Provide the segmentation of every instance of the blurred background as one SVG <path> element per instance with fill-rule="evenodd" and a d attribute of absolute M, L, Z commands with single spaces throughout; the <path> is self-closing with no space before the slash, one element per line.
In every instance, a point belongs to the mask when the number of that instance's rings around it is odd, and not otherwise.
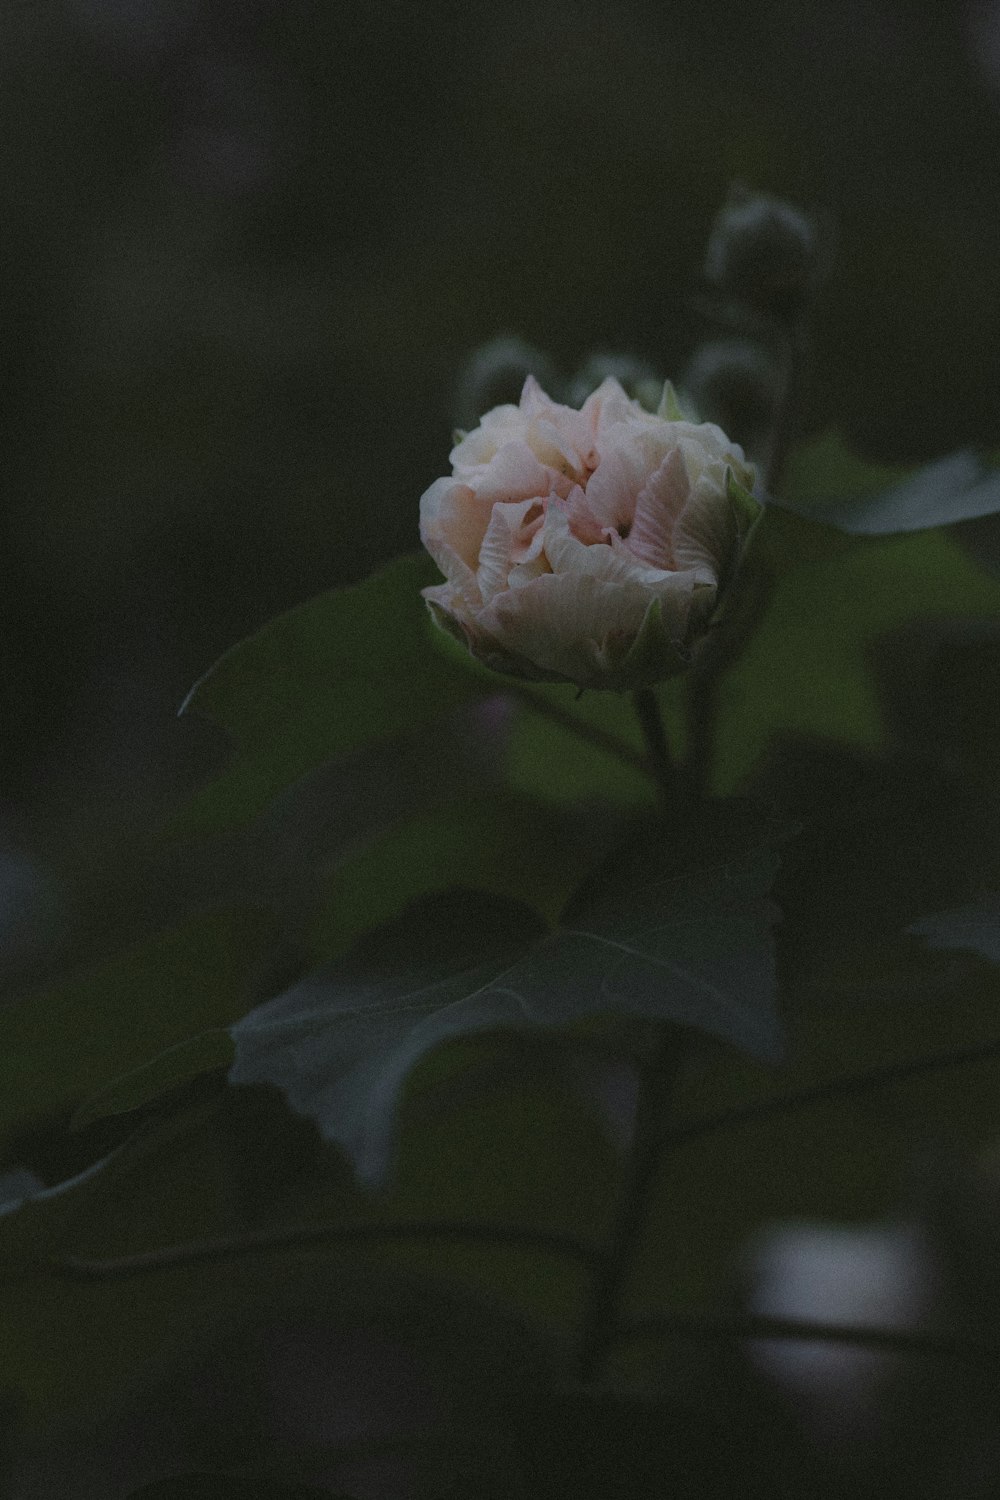
<path fill-rule="evenodd" d="M 704 332 L 697 280 L 710 223 L 733 178 L 787 197 L 818 214 L 834 258 L 816 335 L 817 363 L 803 418 L 807 432 L 837 424 L 866 456 L 918 460 L 964 444 L 1000 442 L 1000 4 L 995 0 L 629 0 L 544 0 L 424 5 L 376 0 L 362 9 L 321 0 L 43 0 L 6 6 L 0 36 L 0 329 L 0 441 L 3 455 L 0 847 L 9 954 L 29 950 L 54 928 L 58 880 L 100 863 L 121 832 L 150 822 L 222 752 L 205 727 L 174 716 L 185 690 L 225 647 L 276 612 L 415 545 L 418 495 L 445 467 L 459 368 L 473 347 L 502 332 L 528 338 L 569 374 L 593 348 L 629 352 L 675 374 Z"/>

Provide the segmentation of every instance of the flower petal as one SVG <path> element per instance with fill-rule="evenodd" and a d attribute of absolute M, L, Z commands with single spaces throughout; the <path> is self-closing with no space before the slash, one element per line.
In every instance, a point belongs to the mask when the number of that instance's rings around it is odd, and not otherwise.
<path fill-rule="evenodd" d="M 499 406 L 484 414 L 478 427 L 466 435 L 451 451 L 450 460 L 457 475 L 463 478 L 488 464 L 505 444 L 525 440 L 527 429 L 526 418 L 517 406 L 508 404 Z"/>
<path fill-rule="evenodd" d="M 678 566 L 697 569 L 710 574 L 716 582 L 737 539 L 736 521 L 726 493 L 709 477 L 703 476 L 693 487 L 686 505 L 677 522 L 674 534 L 674 553 Z"/>
<path fill-rule="evenodd" d="M 484 603 L 489 603 L 497 592 L 507 587 L 509 575 L 513 564 L 526 562 L 539 555 L 542 549 L 542 515 L 540 502 L 533 497 L 515 503 L 494 505 L 488 527 L 480 549 L 477 581 Z M 533 510 L 539 511 L 536 523 L 526 527 L 525 523 Z"/>
<path fill-rule="evenodd" d="M 632 525 L 627 540 L 628 549 L 636 556 L 653 567 L 664 569 L 676 568 L 673 538 L 675 525 L 689 497 L 690 483 L 683 457 L 679 448 L 673 447 L 650 476 L 637 497 Z"/>
<path fill-rule="evenodd" d="M 489 508 L 480 506 L 473 491 L 467 486 L 451 479 L 441 479 L 433 483 L 421 497 L 420 534 L 422 542 L 450 582 L 468 596 L 478 598 L 475 574 L 481 542 L 489 519 Z"/>

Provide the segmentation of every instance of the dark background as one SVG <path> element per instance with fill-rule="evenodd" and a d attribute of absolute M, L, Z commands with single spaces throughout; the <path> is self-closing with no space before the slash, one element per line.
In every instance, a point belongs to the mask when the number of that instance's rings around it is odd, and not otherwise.
<path fill-rule="evenodd" d="M 694 296 L 707 230 L 732 179 L 787 196 L 818 213 L 835 260 L 820 315 L 805 429 L 837 424 L 867 456 L 914 459 L 1000 438 L 1000 4 L 981 0 L 716 0 L 710 4 L 580 0 L 426 5 L 380 0 L 363 7 L 312 0 L 66 0 L 62 5 L 10 2 L 0 24 L 0 188 L 2 195 L 0 442 L 3 458 L 0 743 L 8 913 L 21 912 L 38 868 L 75 867 L 120 830 L 152 822 L 218 753 L 196 724 L 173 717 L 187 686 L 229 644 L 275 612 L 415 545 L 418 495 L 445 467 L 457 372 L 471 348 L 501 331 L 528 337 L 568 372 L 593 348 L 633 351 L 675 374 L 704 330 Z"/>

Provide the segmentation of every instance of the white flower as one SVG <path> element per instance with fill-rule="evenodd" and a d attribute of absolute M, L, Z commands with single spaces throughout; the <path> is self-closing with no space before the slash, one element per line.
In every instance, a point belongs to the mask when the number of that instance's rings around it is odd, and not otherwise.
<path fill-rule="evenodd" d="M 668 419 L 669 386 L 657 415 L 644 410 L 610 377 L 577 410 L 553 402 L 529 376 L 519 404 L 496 407 L 451 451 L 453 475 L 434 482 L 421 498 L 420 536 L 448 581 L 423 591 L 436 620 L 491 668 L 521 677 L 624 690 L 645 686 L 683 670 L 716 605 L 719 586 L 738 550 L 742 527 L 729 480 L 749 490 L 754 478 L 741 450 L 716 426 Z"/>

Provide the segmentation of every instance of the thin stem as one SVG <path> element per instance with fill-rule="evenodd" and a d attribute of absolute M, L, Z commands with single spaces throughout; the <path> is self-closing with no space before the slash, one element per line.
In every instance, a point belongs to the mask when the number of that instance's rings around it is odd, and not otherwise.
<path fill-rule="evenodd" d="M 687 676 L 688 732 L 688 750 L 685 771 L 697 796 L 705 797 L 710 788 L 719 692 L 722 680 L 742 652 L 745 642 L 758 622 L 766 600 L 753 601 L 738 630 L 719 629 L 704 643 L 698 665 Z M 809 350 L 809 330 L 813 300 L 807 299 L 796 323 L 787 330 L 785 349 L 785 374 L 763 470 L 764 492 L 773 496 L 779 485 L 795 432 Z"/>
<path fill-rule="evenodd" d="M 737 1341 L 766 1340 L 844 1344 L 889 1353 L 932 1356 L 991 1362 L 1000 1361 L 1000 1343 L 949 1330 L 914 1330 L 858 1325 L 843 1325 L 805 1319 L 796 1319 L 754 1314 L 717 1314 L 698 1312 L 670 1312 L 640 1318 L 621 1325 L 616 1336 L 616 1343 L 664 1339 L 727 1340 Z"/>
<path fill-rule="evenodd" d="M 114 1280 L 208 1262 L 232 1260 L 279 1250 L 323 1246 L 331 1248 L 422 1240 L 499 1246 L 540 1251 L 574 1260 L 590 1271 L 601 1264 L 601 1253 L 571 1236 L 552 1232 L 519 1229 L 457 1221 L 417 1221 L 410 1223 L 286 1226 L 235 1236 L 192 1241 L 126 1256 L 98 1259 L 70 1256 L 52 1257 L 45 1268 L 57 1278 L 72 1280 Z"/>
<path fill-rule="evenodd" d="M 680 1125 L 668 1132 L 664 1145 L 671 1148 L 697 1141 L 713 1134 L 760 1121 L 765 1121 L 827 1103 L 898 1085 L 920 1076 L 1000 1056 L 1000 1039 L 993 1039 L 984 1043 L 974 1044 L 906 1062 L 883 1065 L 858 1074 L 846 1075 L 774 1098 L 739 1106 Z"/>
<path fill-rule="evenodd" d="M 642 730 L 648 753 L 648 764 L 658 784 L 664 811 L 670 811 L 678 803 L 679 781 L 666 736 L 657 699 L 650 687 L 635 691 L 633 695 L 633 705 Z"/>
<path fill-rule="evenodd" d="M 648 1214 L 650 1192 L 658 1165 L 664 1136 L 660 1125 L 679 1064 L 678 1041 L 669 1033 L 659 1047 L 641 1081 L 631 1152 L 610 1244 L 596 1275 L 582 1339 L 580 1371 L 583 1384 L 591 1383 L 598 1375 L 602 1361 L 615 1340 L 618 1301 Z"/>
<path fill-rule="evenodd" d="M 808 356 L 808 321 L 811 311 L 807 304 L 796 324 L 788 330 L 785 352 L 785 376 L 776 415 L 763 476 L 765 489 L 768 494 L 775 494 L 780 482 L 796 428 L 803 378 Z"/>

